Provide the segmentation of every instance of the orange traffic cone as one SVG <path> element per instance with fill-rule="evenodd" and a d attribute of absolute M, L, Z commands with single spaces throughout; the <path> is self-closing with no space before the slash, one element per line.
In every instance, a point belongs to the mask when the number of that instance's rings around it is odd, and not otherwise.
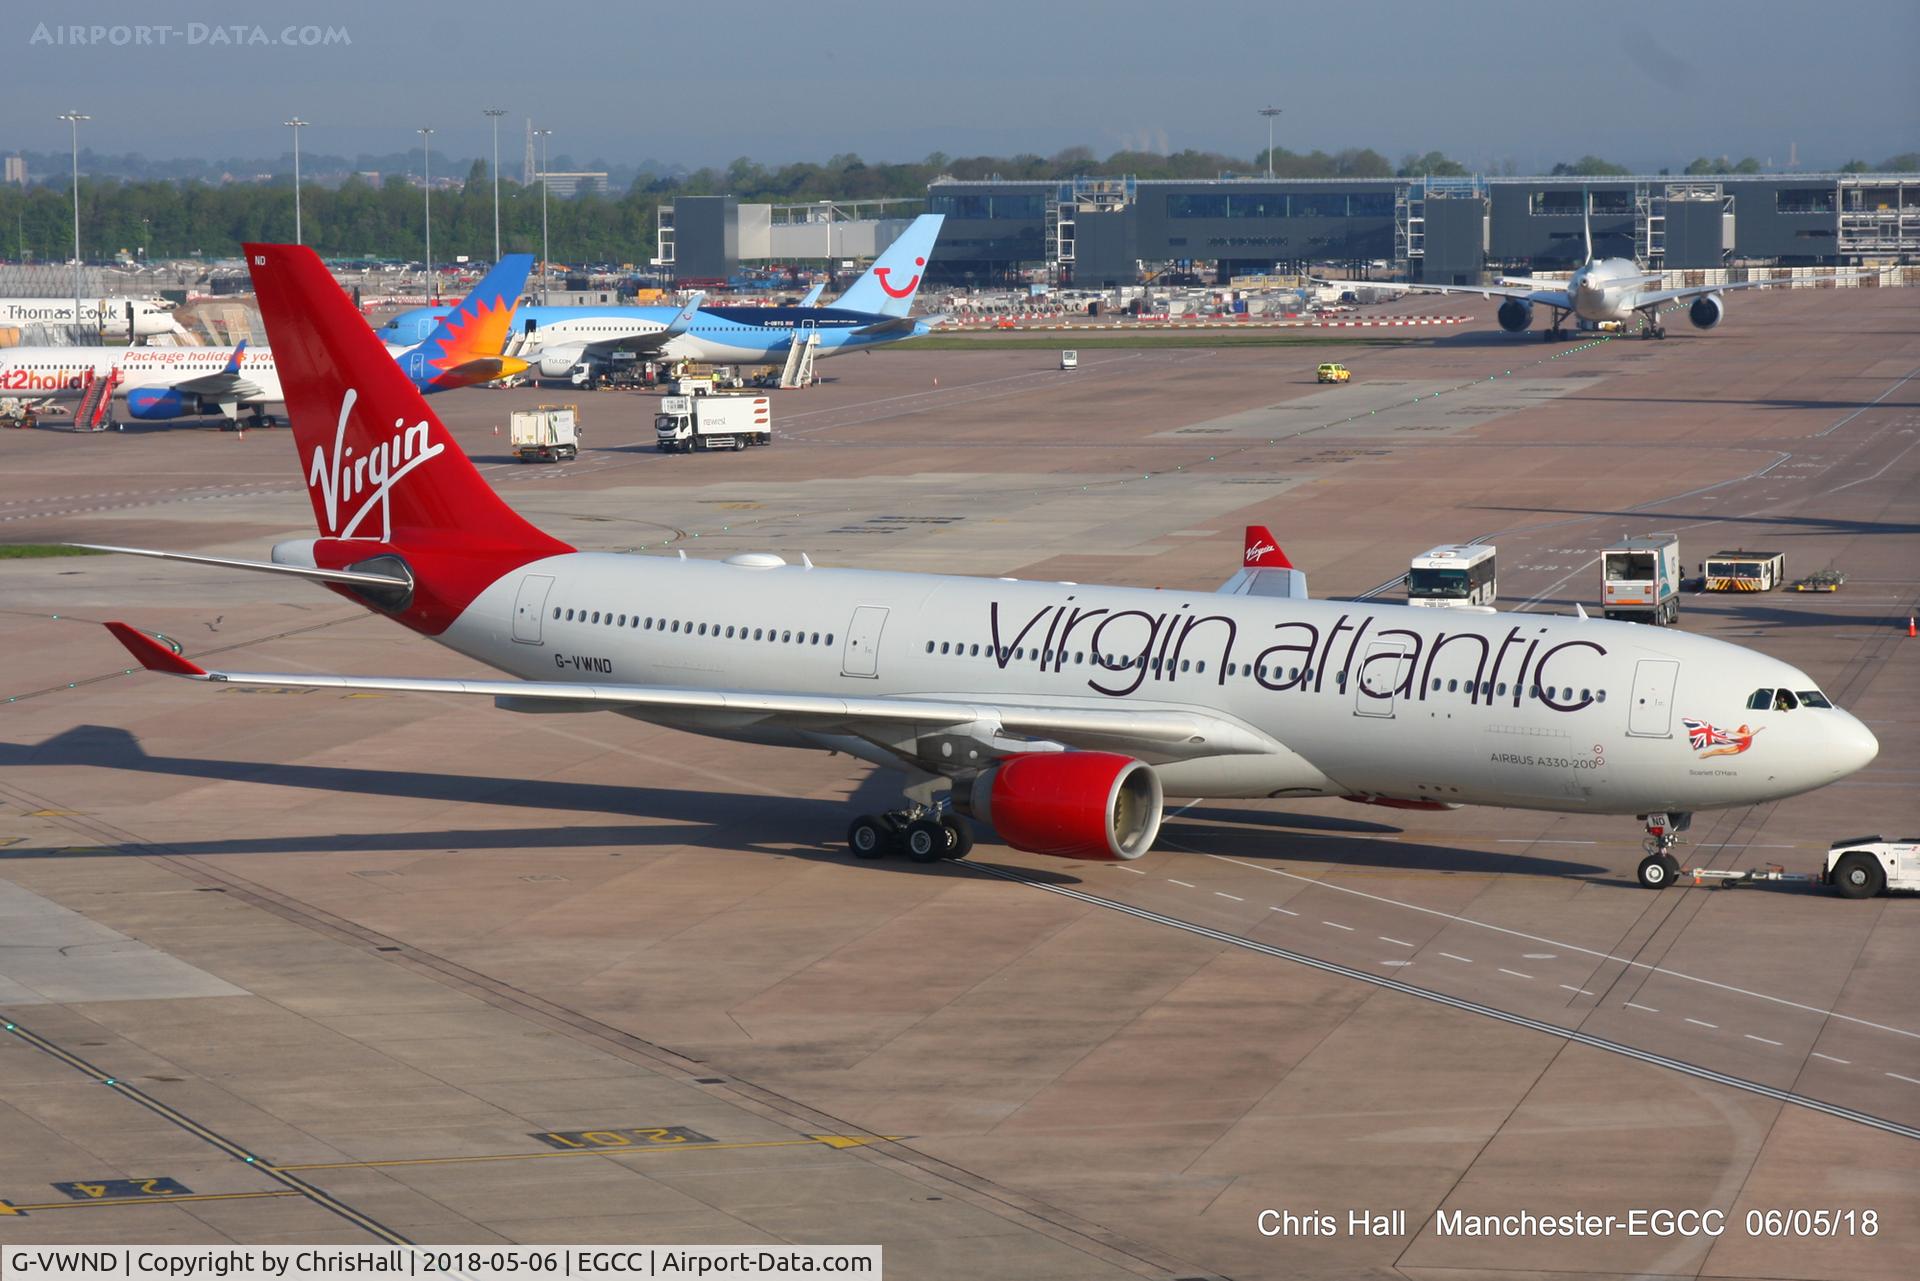
<path fill-rule="evenodd" d="M 1920 631 L 1916 631 L 1916 619 L 1914 614 L 1910 612 L 1907 634 L 1910 638 L 1920 635 Z"/>

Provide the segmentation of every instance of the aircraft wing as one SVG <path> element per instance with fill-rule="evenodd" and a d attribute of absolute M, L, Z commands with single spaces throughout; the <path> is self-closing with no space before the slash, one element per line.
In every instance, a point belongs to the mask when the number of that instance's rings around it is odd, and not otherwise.
<path fill-rule="evenodd" d="M 239 373 L 248 344 L 247 340 L 242 340 L 235 347 L 224 368 L 218 372 L 188 379 L 171 385 L 171 390 L 215 401 L 245 402 L 263 400 L 266 395 L 265 389 Z"/>
<path fill-rule="evenodd" d="M 1404 282 L 1383 282 L 1316 280 L 1316 284 L 1358 289 L 1375 289 L 1447 295 L 1464 294 L 1488 298 L 1514 299 L 1571 310 L 1573 303 L 1562 282 L 1543 282 L 1532 284 L 1482 286 L 1478 285 L 1441 285 Z"/>
<path fill-rule="evenodd" d="M 104 625 L 148 670 L 210 682 L 255 687 L 394 692 L 489 697 L 508 710 L 619 711 L 641 719 L 740 728 L 763 724 L 798 731 L 850 734 L 889 744 L 939 732 L 1043 740 L 1088 749 L 1122 749 L 1156 761 L 1220 754 L 1265 754 L 1283 749 L 1276 742 L 1224 718 L 1201 712 L 1101 707 L 971 703 L 959 699 L 848 697 L 755 691 L 493 679 L 458 679 L 209 671 L 122 621 Z"/>
<path fill-rule="evenodd" d="M 891 317 L 863 326 L 851 331 L 858 336 L 886 336 L 900 334 L 911 334 L 917 325 L 924 323 L 931 328 L 944 321 L 946 316 L 901 316 Z"/>
<path fill-rule="evenodd" d="M 1789 279 L 1766 279 L 1715 285 L 1703 285 L 1648 292 L 1636 295 L 1633 305 L 1636 309 L 1649 306 L 1682 301 L 1704 295 L 1756 288 L 1792 286 L 1795 282 Z"/>

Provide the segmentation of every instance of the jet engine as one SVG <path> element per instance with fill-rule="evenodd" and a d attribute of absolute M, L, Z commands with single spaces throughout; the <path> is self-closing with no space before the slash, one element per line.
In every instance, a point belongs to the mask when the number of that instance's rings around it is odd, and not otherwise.
<path fill-rule="evenodd" d="M 584 343 L 542 349 L 535 362 L 540 377 L 548 379 L 558 379 L 570 377 L 577 366 L 582 362 L 585 351 Z"/>
<path fill-rule="evenodd" d="M 1532 304 L 1524 300 L 1511 298 L 1502 302 L 1497 312 L 1497 320 L 1503 330 L 1511 333 L 1524 332 L 1530 327 L 1533 311 Z"/>
<path fill-rule="evenodd" d="M 175 389 L 130 389 L 125 396 L 130 417 L 142 420 L 158 420 L 192 416 L 202 412 L 196 398 L 186 396 Z"/>
<path fill-rule="evenodd" d="M 1054 753 L 1024 753 L 1010 756 L 955 792 L 956 807 L 992 825 L 1009 846 L 1026 852 L 1097 861 L 1131 860 L 1145 853 L 1156 839 L 1161 819 L 1164 794 L 1154 770 L 1135 758 L 1104 752 L 1069 751 Z"/>
<path fill-rule="evenodd" d="M 1724 316 L 1724 304 L 1717 294 L 1707 294 L 1698 297 L 1691 302 L 1688 311 L 1689 319 L 1693 326 L 1702 330 L 1707 330 L 1716 326 Z"/>

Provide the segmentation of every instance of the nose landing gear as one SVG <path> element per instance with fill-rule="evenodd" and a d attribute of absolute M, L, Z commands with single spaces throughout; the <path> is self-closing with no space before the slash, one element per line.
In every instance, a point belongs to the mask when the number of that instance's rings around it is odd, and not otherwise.
<path fill-rule="evenodd" d="M 1670 852 L 1680 841 L 1679 834 L 1690 827 L 1692 814 L 1688 813 L 1664 814 L 1666 813 L 1642 815 L 1647 835 L 1643 847 L 1648 853 L 1638 866 L 1637 879 L 1645 888 L 1662 889 L 1672 885 L 1680 871 L 1679 861 Z"/>

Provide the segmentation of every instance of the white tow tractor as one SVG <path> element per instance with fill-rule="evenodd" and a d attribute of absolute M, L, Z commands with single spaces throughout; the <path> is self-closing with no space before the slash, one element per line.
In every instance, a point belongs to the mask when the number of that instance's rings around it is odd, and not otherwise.
<path fill-rule="evenodd" d="M 1832 887 L 1839 896 L 1850 899 L 1872 898 L 1886 891 L 1920 891 L 1920 837 L 1894 842 L 1877 835 L 1834 842 L 1827 851 L 1822 872 L 1815 874 L 1789 872 L 1776 863 L 1749 869 L 1682 868 L 1668 852 L 1653 852 L 1639 865 L 1638 880 L 1646 888 L 1661 889 L 1673 884 L 1726 888 L 1756 884 L 1820 884 Z"/>

